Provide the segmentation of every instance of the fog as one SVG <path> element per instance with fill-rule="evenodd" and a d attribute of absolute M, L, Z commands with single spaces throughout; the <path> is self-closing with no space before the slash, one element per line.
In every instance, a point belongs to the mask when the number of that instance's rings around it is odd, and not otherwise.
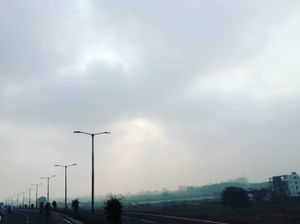
<path fill-rule="evenodd" d="M 33 184 L 43 182 L 40 193 L 46 195 L 46 183 L 39 178 L 56 174 L 55 178 L 51 179 L 50 197 L 62 197 L 64 193 L 64 170 L 53 166 L 59 164 L 79 163 L 68 170 L 69 192 L 70 197 L 90 195 L 91 173 L 91 138 L 85 135 L 73 134 L 74 130 L 93 132 L 111 131 L 112 135 L 100 135 L 95 137 L 95 163 L 96 194 L 137 192 L 144 190 L 176 189 L 181 185 L 200 185 L 222 181 L 243 175 L 253 182 L 266 181 L 270 176 L 300 171 L 299 157 L 300 89 L 300 43 L 300 1 L 207 1 L 146 1 L 12 1 L 5 0 L 0 3 L 0 187 L 0 200 L 25 190 Z"/>

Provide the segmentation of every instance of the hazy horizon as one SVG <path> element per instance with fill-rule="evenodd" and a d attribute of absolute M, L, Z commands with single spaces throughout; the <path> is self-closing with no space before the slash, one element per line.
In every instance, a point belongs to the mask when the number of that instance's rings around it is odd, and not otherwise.
<path fill-rule="evenodd" d="M 74 130 L 93 132 L 111 131 L 111 135 L 100 135 L 95 137 L 95 194 L 138 192 L 144 190 L 176 189 L 181 185 L 202 185 L 245 176 L 252 182 L 267 181 L 271 176 L 300 171 L 300 138 L 298 128 L 300 121 L 300 43 L 300 2 L 295 0 L 285 2 L 281 1 L 197 0 L 136 1 L 132 0 L 118 1 L 75 0 L 59 1 L 11 1 L 5 0 L 0 3 L 0 181 L 0 202 L 7 197 L 26 190 L 31 184 L 44 183 L 39 192 L 45 196 L 46 182 L 39 177 L 57 175 L 51 180 L 50 196 L 55 198 L 64 197 L 64 170 L 53 165 L 79 163 L 68 169 L 68 196 L 91 195 L 91 136 L 73 133 Z"/>

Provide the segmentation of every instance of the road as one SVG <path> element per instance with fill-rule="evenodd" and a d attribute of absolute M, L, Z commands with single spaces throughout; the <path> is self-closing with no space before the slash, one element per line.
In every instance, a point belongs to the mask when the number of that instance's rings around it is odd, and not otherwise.
<path fill-rule="evenodd" d="M 223 222 L 217 222 L 206 220 L 178 217 L 174 216 L 162 215 L 146 213 L 135 212 L 131 211 L 124 211 L 123 214 L 122 220 L 122 224 L 227 224 Z M 103 211 L 101 210 L 97 210 L 96 212 L 97 216 L 101 219 L 103 219 Z"/>
<path fill-rule="evenodd" d="M 17 209 L 19 210 L 14 210 L 12 214 L 6 215 L 5 218 L 0 221 L 0 224 L 41 224 L 45 223 L 50 224 L 70 224 L 70 223 L 58 214 L 54 213 L 51 213 L 51 217 L 47 220 L 44 215 L 40 215 L 38 211 L 34 210 L 21 210 Z"/>
<path fill-rule="evenodd" d="M 123 217 L 123 224 L 224 224 L 226 223 L 218 222 L 214 222 L 205 220 L 195 219 L 184 218 L 171 216 L 162 215 L 150 214 L 131 212 L 126 211 L 128 212 L 124 212 Z"/>
<path fill-rule="evenodd" d="M 204 220 L 184 218 L 171 216 L 152 214 L 140 213 L 125 211 L 123 215 L 123 224 L 226 224 L 221 222 L 215 222 Z M 0 221 L 0 224 L 45 224 L 43 223 L 52 224 L 70 224 L 70 222 L 62 217 L 58 214 L 53 212 L 48 220 L 46 220 L 45 216 L 40 214 L 35 210 L 15 210 L 12 214 L 8 215 Z M 103 215 L 102 211 L 97 214 L 102 216 Z"/>

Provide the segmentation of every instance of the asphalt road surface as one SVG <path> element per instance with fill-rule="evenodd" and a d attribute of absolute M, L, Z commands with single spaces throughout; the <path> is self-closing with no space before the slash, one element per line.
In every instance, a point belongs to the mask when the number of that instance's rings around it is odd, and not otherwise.
<path fill-rule="evenodd" d="M 182 218 L 178 217 L 161 215 L 150 214 L 131 212 L 124 212 L 123 217 L 123 224 L 224 224 L 226 223 L 219 222 L 215 222 L 204 220 L 194 219 Z"/>
<path fill-rule="evenodd" d="M 45 224 L 43 223 L 52 224 L 70 224 L 70 222 L 62 217 L 58 214 L 52 212 L 48 220 L 43 213 L 41 216 L 38 211 L 34 210 L 14 210 L 11 214 L 7 214 L 0 222 L 0 224 Z"/>
<path fill-rule="evenodd" d="M 152 214 L 140 213 L 125 211 L 123 214 L 123 224 L 226 224 L 221 222 L 215 222 L 204 220 L 184 218 L 171 216 L 161 215 Z M 71 223 L 59 214 L 52 212 L 50 218 L 47 220 L 44 214 L 41 216 L 37 210 L 23 210 L 14 210 L 12 214 L 6 215 L 5 218 L 0 221 L 0 224 L 47 224 L 69 224 Z M 97 212 L 99 216 L 103 214 Z"/>
<path fill-rule="evenodd" d="M 122 224 L 227 224 L 223 222 L 217 222 L 206 220 L 187 218 L 178 217 L 174 216 L 163 215 L 144 213 L 128 211 L 124 211 L 123 214 L 122 220 Z M 96 213 L 99 218 L 103 218 L 103 211 L 101 210 L 97 210 Z"/>

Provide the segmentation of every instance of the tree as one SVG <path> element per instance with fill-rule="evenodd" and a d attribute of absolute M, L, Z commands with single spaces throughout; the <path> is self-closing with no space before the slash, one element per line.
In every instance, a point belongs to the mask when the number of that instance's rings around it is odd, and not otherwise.
<path fill-rule="evenodd" d="M 47 198 L 43 196 L 42 196 L 38 198 L 38 204 L 42 203 L 41 202 L 45 205 L 47 202 Z"/>
<path fill-rule="evenodd" d="M 72 200 L 72 205 L 71 205 L 74 212 L 77 212 L 79 208 L 79 199 L 76 199 Z"/>
<path fill-rule="evenodd" d="M 116 224 L 121 223 L 122 213 L 123 206 L 122 205 L 121 200 L 115 197 L 116 196 L 111 196 L 111 198 L 105 202 L 104 211 L 105 216 L 108 221 Z"/>
<path fill-rule="evenodd" d="M 244 207 L 246 207 L 250 205 L 250 202 L 249 197 L 247 193 L 248 192 L 243 189 L 238 187 L 227 187 L 222 193 L 222 203 L 225 207 L 226 206 L 230 207 L 234 209 L 238 209 Z"/>
<path fill-rule="evenodd" d="M 57 202 L 54 200 L 52 203 L 52 207 L 55 209 L 57 209 Z"/>

